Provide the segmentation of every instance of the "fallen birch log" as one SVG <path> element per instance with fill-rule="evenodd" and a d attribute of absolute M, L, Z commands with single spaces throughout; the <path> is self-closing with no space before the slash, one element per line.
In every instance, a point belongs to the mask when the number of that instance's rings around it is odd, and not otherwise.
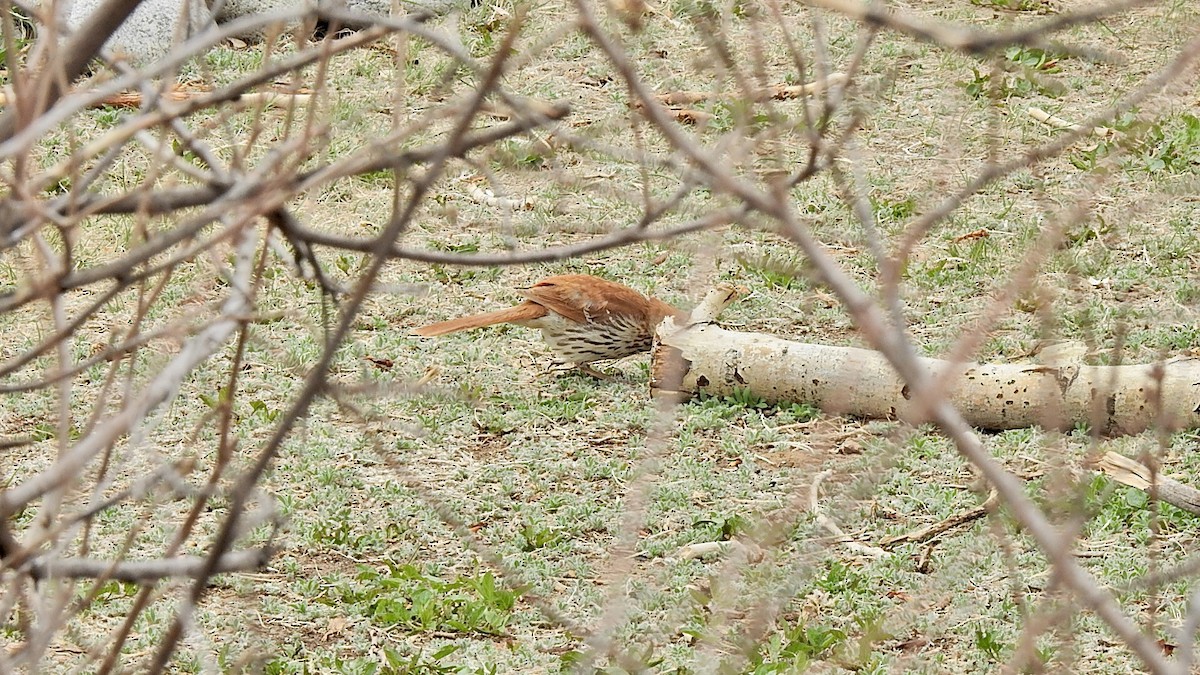
<path fill-rule="evenodd" d="M 921 402 L 912 400 L 908 389 L 881 353 L 872 350 L 794 342 L 763 334 L 729 331 L 707 322 L 715 315 L 695 316 L 681 329 L 670 318 L 659 327 L 659 341 L 652 353 L 651 395 L 686 399 L 701 393 L 723 397 L 742 390 L 771 403 L 807 403 L 829 413 L 869 418 L 902 419 L 916 424 L 925 420 Z M 1200 427 L 1200 359 L 1183 356 L 1154 365 L 1092 366 L 1075 363 L 1047 364 L 952 364 L 936 359 L 920 358 L 925 368 L 935 376 L 952 367 L 958 374 L 948 380 L 947 396 L 973 426 L 994 431 L 1035 425 L 1060 430 L 1088 423 L 1105 435 L 1135 434 L 1159 423 L 1171 430 Z"/>

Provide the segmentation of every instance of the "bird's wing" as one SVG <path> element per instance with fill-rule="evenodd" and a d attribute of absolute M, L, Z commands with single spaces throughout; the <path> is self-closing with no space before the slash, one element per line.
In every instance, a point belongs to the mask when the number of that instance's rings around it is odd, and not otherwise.
<path fill-rule="evenodd" d="M 590 313 L 588 306 L 592 303 L 587 297 L 586 282 L 579 278 L 590 279 L 581 275 L 563 275 L 546 278 L 521 292 L 526 298 L 547 308 L 571 320 L 581 323 L 588 323 Z"/>
<path fill-rule="evenodd" d="M 646 315 L 648 304 L 646 298 L 636 291 L 621 284 L 588 275 L 559 275 L 544 279 L 523 292 L 527 298 L 567 318 L 581 323 L 594 322 L 609 322 L 613 313 L 637 317 Z"/>

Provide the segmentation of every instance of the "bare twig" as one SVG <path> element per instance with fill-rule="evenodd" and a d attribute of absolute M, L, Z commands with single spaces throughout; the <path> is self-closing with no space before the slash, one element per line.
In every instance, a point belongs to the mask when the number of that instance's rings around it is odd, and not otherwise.
<path fill-rule="evenodd" d="M 943 520 L 900 535 L 885 537 L 880 543 L 886 549 L 902 543 L 922 543 L 930 540 L 950 530 L 985 516 L 999 504 L 998 493 L 992 490 L 982 505 L 974 507 L 953 515 Z"/>
<path fill-rule="evenodd" d="M 826 514 L 820 504 L 819 497 L 819 490 L 821 482 L 832 474 L 833 470 L 824 470 L 814 476 L 809 492 L 809 508 L 812 513 L 817 524 L 830 533 L 834 541 L 841 544 L 854 553 L 874 558 L 884 557 L 890 554 L 886 550 L 855 541 L 841 529 L 833 519 Z"/>
<path fill-rule="evenodd" d="M 212 566 L 217 573 L 244 572 L 256 570 L 266 566 L 274 552 L 273 547 L 225 553 L 213 566 L 206 556 L 189 556 L 141 561 L 112 561 L 74 558 L 38 559 L 29 564 L 30 572 L 35 579 L 102 578 L 138 583 L 145 583 L 167 578 L 194 578 L 200 576 L 207 567 Z"/>

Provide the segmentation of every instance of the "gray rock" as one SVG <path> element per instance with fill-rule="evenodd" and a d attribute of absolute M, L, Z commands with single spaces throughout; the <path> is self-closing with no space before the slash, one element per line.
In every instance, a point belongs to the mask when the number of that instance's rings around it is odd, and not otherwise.
<path fill-rule="evenodd" d="M 185 39 L 204 27 L 211 19 L 211 12 L 204 0 L 144 0 L 108 40 L 104 46 L 112 52 L 127 55 L 133 62 L 144 63 L 158 59 L 167 53 L 175 42 L 178 29 L 180 39 Z M 75 0 L 69 4 L 65 19 L 68 27 L 74 31 L 87 30 L 89 18 L 104 0 Z M 187 8 L 186 13 L 181 10 L 185 1 Z"/>
<path fill-rule="evenodd" d="M 220 7 L 217 17 L 219 23 L 246 16 L 296 7 L 340 7 L 363 15 L 363 21 L 351 22 L 346 28 L 361 28 L 371 25 L 373 17 L 388 17 L 391 9 L 391 0 L 225 0 L 224 5 Z M 400 0 L 400 6 L 411 12 L 424 12 L 435 16 L 445 14 L 456 8 L 466 8 L 470 6 L 470 0 Z M 237 37 L 257 37 L 254 35 L 240 35 Z"/>
<path fill-rule="evenodd" d="M 399 5 L 409 12 L 423 12 L 436 16 L 443 15 L 455 9 L 466 9 L 470 7 L 470 0 L 400 0 Z M 320 6 L 343 6 L 347 9 L 368 16 L 389 16 L 392 4 L 390 0 L 320 0 Z M 355 27 L 369 26 L 370 20 L 363 22 Z"/>
<path fill-rule="evenodd" d="M 224 23 L 234 19 L 284 10 L 306 10 L 317 5 L 317 0 L 224 0 L 223 4 L 217 7 L 217 23 Z M 266 32 L 265 28 L 248 32 L 233 36 L 244 38 L 244 40 L 259 40 Z M 293 22 L 283 26 L 283 30 L 291 30 L 300 22 Z M 215 7 L 218 0 L 214 0 Z"/>
<path fill-rule="evenodd" d="M 371 17 L 389 16 L 392 0 L 225 0 L 222 4 L 215 0 L 144 0 L 106 43 L 106 48 L 115 53 L 123 54 L 136 63 L 146 63 L 157 59 L 168 53 L 183 22 L 181 37 L 185 39 L 204 27 L 212 18 L 211 6 L 218 6 L 217 22 L 223 22 L 246 16 L 289 8 L 309 8 L 316 4 L 341 6 L 363 15 L 365 20 L 346 27 L 360 28 L 371 24 Z M 411 12 L 427 12 L 433 15 L 445 14 L 457 8 L 469 8 L 471 0 L 400 0 L 400 4 Z M 88 18 L 104 0 L 75 0 L 69 4 L 65 22 L 73 30 L 87 30 Z M 261 35 L 261 30 L 235 37 L 255 38 Z M 185 2 L 188 8 L 186 14 L 180 10 Z"/>
<path fill-rule="evenodd" d="M 217 19 L 219 23 L 243 17 L 261 13 L 268 13 L 288 9 L 306 9 L 316 6 L 315 0 L 226 0 L 219 8 Z M 257 30 L 257 34 L 241 35 L 236 37 L 256 37 L 263 32 Z M 218 0 L 214 0 L 214 7 Z"/>

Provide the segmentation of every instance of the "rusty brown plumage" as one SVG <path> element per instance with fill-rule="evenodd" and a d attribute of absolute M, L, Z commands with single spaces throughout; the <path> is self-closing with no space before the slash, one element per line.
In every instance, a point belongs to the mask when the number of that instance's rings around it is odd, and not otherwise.
<path fill-rule="evenodd" d="M 504 309 L 426 325 L 413 331 L 416 335 L 429 337 L 445 335 L 465 330 L 469 330 L 502 323 L 519 323 L 533 320 L 546 316 L 547 310 L 538 304 L 527 301 L 519 305 Z"/>
<path fill-rule="evenodd" d="M 432 324 L 415 329 L 415 335 L 436 336 L 503 323 L 509 323 L 541 329 L 545 341 L 558 358 L 594 375 L 599 375 L 587 365 L 593 361 L 619 358 L 650 349 L 656 325 L 668 316 L 682 316 L 683 312 L 667 303 L 647 297 L 627 286 L 589 275 L 561 275 L 545 278 L 522 292 L 527 300 L 513 307 Z"/>

